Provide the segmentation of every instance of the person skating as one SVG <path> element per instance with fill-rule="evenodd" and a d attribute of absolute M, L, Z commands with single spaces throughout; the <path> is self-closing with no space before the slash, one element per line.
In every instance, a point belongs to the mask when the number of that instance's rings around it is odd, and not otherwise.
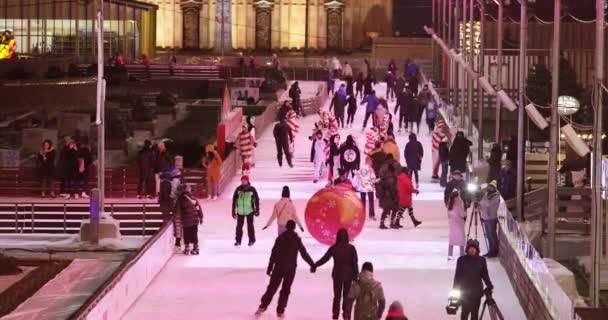
<path fill-rule="evenodd" d="M 355 115 L 357 111 L 357 100 L 356 96 L 351 94 L 347 99 L 347 106 L 348 104 L 347 111 L 347 119 L 346 126 L 350 128 L 352 128 L 352 127 L 354 120 Z"/>
<path fill-rule="evenodd" d="M 346 229 L 340 228 L 337 233 L 335 244 L 330 247 L 321 259 L 316 262 L 313 270 L 323 265 L 333 258 L 334 264 L 332 271 L 333 289 L 334 293 L 332 307 L 332 319 L 337 320 L 340 314 L 340 303 L 342 300 L 342 310 L 343 314 L 347 314 L 348 302 L 348 295 L 352 282 L 358 277 L 358 257 L 356 249 L 349 241 L 349 236 Z"/>
<path fill-rule="evenodd" d="M 248 176 L 241 176 L 241 185 L 237 187 L 233 194 L 232 203 L 232 217 L 237 220 L 235 239 L 235 246 L 240 246 L 243 234 L 243 226 L 246 219 L 247 223 L 247 230 L 249 241 L 249 246 L 252 246 L 256 242 L 254 223 L 254 216 L 259 216 L 259 199 L 257 191 L 251 184 Z"/>
<path fill-rule="evenodd" d="M 332 112 L 332 107 L 334 110 L 334 114 L 338 122 L 338 125 L 342 128 L 344 128 L 344 121 L 345 109 L 347 102 L 347 97 L 346 88 L 343 83 L 335 93 L 333 97 L 329 107 L 329 111 Z"/>
<path fill-rule="evenodd" d="M 444 192 L 444 202 L 447 207 L 449 199 L 451 195 L 454 190 L 459 190 L 460 196 L 464 203 L 465 209 L 469 207 L 470 205 L 469 195 L 466 191 L 466 185 L 461 172 L 458 170 L 454 170 L 452 173 L 452 177 L 450 181 L 446 185 Z"/>
<path fill-rule="evenodd" d="M 379 102 L 379 101 L 375 94 L 375 91 L 372 90 L 369 95 L 366 95 L 363 99 L 363 100 L 362 104 L 366 104 L 366 112 L 363 124 L 363 131 L 366 127 L 368 121 L 371 116 L 372 118 L 378 108 Z"/>
<path fill-rule="evenodd" d="M 419 186 L 419 172 L 421 168 L 422 159 L 424 155 L 424 150 L 422 145 L 417 139 L 416 134 L 410 133 L 409 137 L 409 141 L 406 145 L 404 151 L 404 155 L 408 169 L 409 169 L 409 175 L 415 178 L 416 188 L 420 187 Z"/>
<path fill-rule="evenodd" d="M 249 130 L 248 126 L 244 123 L 238 137 L 238 144 L 242 162 L 243 168 L 247 165 L 252 166 L 253 156 L 254 150 L 257 145 L 256 139 Z"/>
<path fill-rule="evenodd" d="M 396 142 L 394 135 L 387 135 L 382 145 L 382 150 L 387 154 L 393 155 L 392 156 L 394 161 L 400 162 L 400 152 L 399 147 Z"/>
<path fill-rule="evenodd" d="M 344 315 L 344 319 L 350 319 L 352 308 L 352 304 L 354 301 L 354 319 L 359 320 L 377 320 L 381 318 L 385 308 L 386 302 L 382 285 L 380 282 L 374 279 L 373 268 L 373 264 L 370 262 L 365 262 L 362 266 L 358 279 L 352 283 L 348 296 L 349 306 L 347 309 L 349 313 Z"/>
<path fill-rule="evenodd" d="M 380 174 L 380 181 L 376 188 L 380 206 L 383 210 L 380 225 L 380 229 L 389 229 L 385 224 L 385 220 L 388 218 L 392 221 L 394 221 L 397 212 L 399 208 L 399 195 L 397 185 L 397 177 L 398 173 L 395 168 L 391 163 L 385 163 Z M 392 155 L 387 157 L 392 159 Z"/>
<path fill-rule="evenodd" d="M 179 195 L 176 202 L 176 214 L 180 215 L 180 218 L 183 229 L 184 247 L 183 253 L 187 255 L 191 254 L 194 255 L 199 255 L 198 236 L 198 224 L 203 225 L 203 214 L 202 209 L 195 198 L 191 194 L 190 186 L 186 184 L 181 184 L 178 189 L 178 193 Z"/>
<path fill-rule="evenodd" d="M 311 148 L 311 156 L 310 160 L 314 165 L 314 178 L 313 182 L 316 183 L 326 174 L 327 169 L 326 165 L 327 159 L 325 152 L 328 142 L 323 136 L 323 130 L 317 129 L 314 136 L 313 141 Z"/>
<path fill-rule="evenodd" d="M 359 73 L 357 79 L 356 78 L 355 91 L 355 98 L 361 97 L 359 98 L 363 99 L 364 95 L 363 93 L 364 81 L 363 73 Z"/>
<path fill-rule="evenodd" d="M 303 233 L 304 231 L 303 226 L 297 214 L 296 208 L 290 197 L 290 190 L 288 186 L 284 186 L 282 190 L 281 199 L 274 205 L 273 212 L 266 224 L 263 228 L 263 230 L 267 229 L 272 223 L 276 218 L 277 222 L 278 232 L 279 235 L 286 231 L 288 221 L 295 221 L 298 226 Z"/>
<path fill-rule="evenodd" d="M 293 85 L 290 88 L 289 92 L 289 96 L 292 100 L 292 104 L 294 112 L 299 116 L 303 115 L 302 114 L 301 109 L 301 98 L 300 100 L 301 94 L 301 88 L 300 90 L 298 81 L 295 81 Z"/>
<path fill-rule="evenodd" d="M 422 222 L 416 219 L 414 215 L 414 211 L 412 198 L 413 194 L 418 194 L 419 190 L 416 188 L 414 188 L 412 181 L 409 175 L 409 171 L 407 167 L 403 167 L 401 172 L 398 177 L 399 206 L 400 207 L 396 218 L 392 221 L 390 227 L 396 229 L 402 228 L 400 223 L 400 219 L 403 218 L 403 213 L 407 210 L 414 227 L 419 226 Z"/>
<path fill-rule="evenodd" d="M 449 168 L 449 153 L 448 138 L 444 137 L 439 144 L 438 149 L 439 158 L 441 166 L 440 186 L 445 188 L 447 184 L 447 179 Z"/>
<path fill-rule="evenodd" d="M 275 241 L 269 261 L 266 273 L 270 277 L 270 281 L 265 292 L 262 296 L 260 306 L 254 315 L 260 316 L 266 311 L 279 287 L 281 286 L 276 312 L 279 318 L 283 318 L 296 272 L 297 268 L 298 253 L 311 266 L 311 270 L 314 274 L 316 268 L 314 263 L 304 246 L 301 239 L 295 231 L 296 223 L 292 220 L 288 220 L 285 226 L 286 231 L 280 234 Z"/>
<path fill-rule="evenodd" d="M 175 196 L 177 194 L 177 190 L 173 190 L 173 174 L 169 171 L 164 171 L 160 177 L 160 186 L 158 196 L 159 209 L 163 215 L 163 220 L 167 222 L 172 220 L 173 224 L 175 243 L 175 253 L 181 252 L 181 241 L 183 237 L 183 227 L 181 221 L 181 215 L 176 213 L 177 205 L 177 200 Z"/>
<path fill-rule="evenodd" d="M 328 180 L 331 182 L 337 174 L 337 171 L 340 167 L 340 134 L 335 134 L 330 137 L 328 152 L 326 152 L 327 156 L 328 174 Z"/>
<path fill-rule="evenodd" d="M 333 182 L 333 184 L 337 186 L 338 185 L 346 186 L 352 188 L 353 186 L 352 181 L 348 178 L 347 171 L 342 168 L 339 168 L 338 171 L 338 176 Z"/>
<path fill-rule="evenodd" d="M 283 163 L 283 154 L 284 154 L 288 164 L 291 169 L 293 167 L 291 150 L 290 149 L 290 145 L 294 139 L 293 131 L 287 122 L 286 119 L 282 119 L 279 123 L 276 124 L 273 130 L 277 151 L 277 160 L 280 167 L 282 167 Z"/>
<path fill-rule="evenodd" d="M 497 232 L 498 220 L 498 210 L 500 205 L 501 197 L 497 190 L 497 182 L 492 180 L 488 185 L 479 203 L 479 207 L 481 212 L 481 219 L 484 226 L 485 233 L 488 240 L 489 246 L 487 254 L 484 256 L 491 258 L 498 256 L 498 236 Z"/>
<path fill-rule="evenodd" d="M 203 156 L 201 162 L 202 166 L 205 170 L 206 174 L 206 178 L 208 189 L 208 196 L 210 200 L 217 200 L 219 193 L 219 184 L 221 179 L 222 171 L 221 173 L 222 160 L 218 152 L 214 150 L 212 145 L 207 152 Z"/>
<path fill-rule="evenodd" d="M 472 239 L 466 243 L 466 254 L 458 258 L 454 279 L 453 288 L 460 291 L 461 311 L 461 320 L 478 320 L 479 309 L 484 292 L 491 292 L 494 288 L 489 276 L 486 259 L 479 256 L 479 241 Z M 485 283 L 486 289 L 482 288 Z"/>
<path fill-rule="evenodd" d="M 389 71 L 385 76 L 385 80 L 387 84 L 386 94 L 386 98 L 389 99 L 395 100 L 395 96 L 396 78 L 395 74 L 393 72 Z"/>
<path fill-rule="evenodd" d="M 45 140 L 37 156 L 39 173 L 41 184 L 41 194 L 44 199 L 47 194 L 54 199 L 55 195 L 53 188 L 53 182 L 55 174 L 55 155 L 56 153 L 51 140 Z"/>
<path fill-rule="evenodd" d="M 454 245 L 460 248 L 460 256 L 464 256 L 465 236 L 465 223 L 467 214 L 466 213 L 464 203 L 460 196 L 458 189 L 454 189 L 451 194 L 447 204 L 449 227 L 449 237 L 448 260 L 452 259 Z"/>
<path fill-rule="evenodd" d="M 470 147 L 472 146 L 472 142 L 465 138 L 463 131 L 458 131 L 452 143 L 450 150 L 450 159 L 449 163 L 451 171 L 458 170 L 463 173 L 468 172 L 467 167 L 467 158 L 470 153 Z"/>
<path fill-rule="evenodd" d="M 374 202 L 375 198 L 375 186 L 378 181 L 372 167 L 372 161 L 370 157 L 366 157 L 364 165 L 357 171 L 356 176 L 356 189 L 360 194 L 364 209 L 367 211 L 368 215 L 372 220 L 376 221 L 375 212 L 375 206 Z M 368 207 L 366 207 L 366 203 L 370 203 Z"/>
<path fill-rule="evenodd" d="M 415 101 L 413 96 L 409 90 L 405 92 L 398 93 L 397 102 L 394 109 L 394 113 L 397 117 L 397 111 L 399 110 L 398 118 L 399 132 L 401 132 L 403 128 L 408 129 L 409 125 L 409 117 L 410 111 L 413 107 L 414 109 Z"/>
<path fill-rule="evenodd" d="M 346 141 L 341 145 L 339 150 L 340 156 L 340 163 L 341 167 L 346 173 L 348 177 L 352 177 L 355 171 L 359 169 L 361 160 L 360 151 L 352 135 L 348 135 Z"/>
<path fill-rule="evenodd" d="M 385 319 L 386 320 L 408 320 L 408 319 L 405 314 L 404 309 L 402 305 L 399 301 L 396 301 L 392 302 L 388 309 L 387 315 Z"/>

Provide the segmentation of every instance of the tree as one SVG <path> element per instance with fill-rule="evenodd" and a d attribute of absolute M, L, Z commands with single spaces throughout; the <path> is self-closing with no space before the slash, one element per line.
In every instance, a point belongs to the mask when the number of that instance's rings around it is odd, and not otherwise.
<path fill-rule="evenodd" d="M 543 64 L 535 64 L 529 69 L 528 76 L 526 83 L 526 95 L 534 104 L 542 106 L 548 106 L 551 101 L 551 74 L 547 67 Z M 551 110 L 540 107 L 539 112 L 545 116 L 549 116 Z"/>

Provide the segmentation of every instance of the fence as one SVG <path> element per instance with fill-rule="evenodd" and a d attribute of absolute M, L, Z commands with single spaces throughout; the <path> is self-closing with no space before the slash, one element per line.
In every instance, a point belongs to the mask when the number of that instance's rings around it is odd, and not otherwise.
<path fill-rule="evenodd" d="M 82 220 L 89 218 L 90 204 L 85 201 L 74 202 L 58 201 L 0 201 L 0 233 L 61 233 L 72 234 L 79 233 Z M 104 211 L 120 222 L 120 230 L 122 235 L 139 235 L 143 236 L 155 234 L 163 225 L 163 217 L 158 205 L 154 202 L 107 202 Z"/>

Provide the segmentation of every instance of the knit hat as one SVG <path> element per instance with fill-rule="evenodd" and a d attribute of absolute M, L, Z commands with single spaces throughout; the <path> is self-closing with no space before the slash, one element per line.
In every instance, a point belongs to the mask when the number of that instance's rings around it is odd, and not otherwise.
<path fill-rule="evenodd" d="M 243 175 L 241 178 L 241 182 L 245 182 L 249 183 L 250 181 L 250 179 L 248 175 Z"/>
<path fill-rule="evenodd" d="M 399 301 L 395 301 L 391 303 L 388 310 L 387 317 L 391 317 L 395 318 L 400 317 L 405 317 L 404 310 L 402 305 Z"/>
<path fill-rule="evenodd" d="M 290 196 L 290 190 L 288 186 L 284 186 L 282 190 L 282 198 L 289 198 Z"/>
<path fill-rule="evenodd" d="M 493 180 L 487 185 L 493 187 L 495 189 L 497 189 L 497 181 L 495 180 Z"/>
<path fill-rule="evenodd" d="M 286 225 L 286 229 L 291 231 L 295 230 L 296 226 L 296 223 L 292 220 L 288 220 L 290 221 L 287 221 Z"/>
<path fill-rule="evenodd" d="M 370 262 L 365 262 L 362 266 L 361 270 L 364 271 L 374 272 L 373 271 L 373 264 Z"/>

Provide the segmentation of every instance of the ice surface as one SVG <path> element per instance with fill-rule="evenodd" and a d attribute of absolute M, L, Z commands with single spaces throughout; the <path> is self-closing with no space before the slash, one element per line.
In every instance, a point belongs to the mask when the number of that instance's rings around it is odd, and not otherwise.
<path fill-rule="evenodd" d="M 302 218 L 307 199 L 326 183 L 312 184 L 312 165 L 309 161 L 310 143 L 307 138 L 317 117 L 312 115 L 300 120 L 301 131 L 296 140 L 295 168 L 279 168 L 275 158 L 275 145 L 271 132 L 267 132 L 259 141 L 256 166 L 252 169 L 251 179 L 261 196 L 261 216 L 255 220 L 257 243 L 252 247 L 233 248 L 235 222 L 230 215 L 230 199 L 234 188 L 239 182 L 237 177 L 217 202 L 203 202 L 205 223 L 200 230 L 201 252 L 199 256 L 175 255 L 126 315 L 124 319 L 252 319 L 268 281 L 265 271 L 272 245 L 276 236 L 276 227 L 262 231 L 261 227 L 268 219 L 275 201 L 280 197 L 282 185 L 290 185 L 292 197 Z M 374 262 L 376 278 L 382 282 L 388 302 L 401 300 L 410 319 L 456 319 L 445 314 L 448 293 L 452 285 L 455 262 L 447 260 L 448 233 L 447 217 L 442 200 L 442 189 L 431 181 L 431 143 L 427 128 L 423 123 L 419 137 L 425 148 L 421 177 L 421 194 L 414 197 L 415 214 L 424 223 L 415 230 L 407 220 L 403 230 L 379 230 L 377 222 L 367 221 L 364 230 L 354 243 L 357 248 L 360 262 L 370 261 Z M 287 319 L 308 320 L 330 319 L 333 290 L 330 273 L 331 262 L 312 275 L 301 260 L 286 312 Z M 495 286 L 495 297 L 506 319 L 526 319 L 505 271 L 496 258 L 488 262 L 492 280 Z M 365 107 L 360 106 L 352 129 L 341 129 L 342 139 L 348 134 L 356 135 L 359 146 L 364 146 L 364 137 L 361 128 Z M 304 243 L 313 259 L 319 259 L 327 248 L 303 233 Z M 277 296 L 262 319 L 276 319 L 274 310 Z M 399 146 L 403 152 L 408 133 L 396 133 Z M 385 92 L 385 84 L 376 85 L 376 92 Z M 317 84 L 299 82 L 303 87 Z"/>

